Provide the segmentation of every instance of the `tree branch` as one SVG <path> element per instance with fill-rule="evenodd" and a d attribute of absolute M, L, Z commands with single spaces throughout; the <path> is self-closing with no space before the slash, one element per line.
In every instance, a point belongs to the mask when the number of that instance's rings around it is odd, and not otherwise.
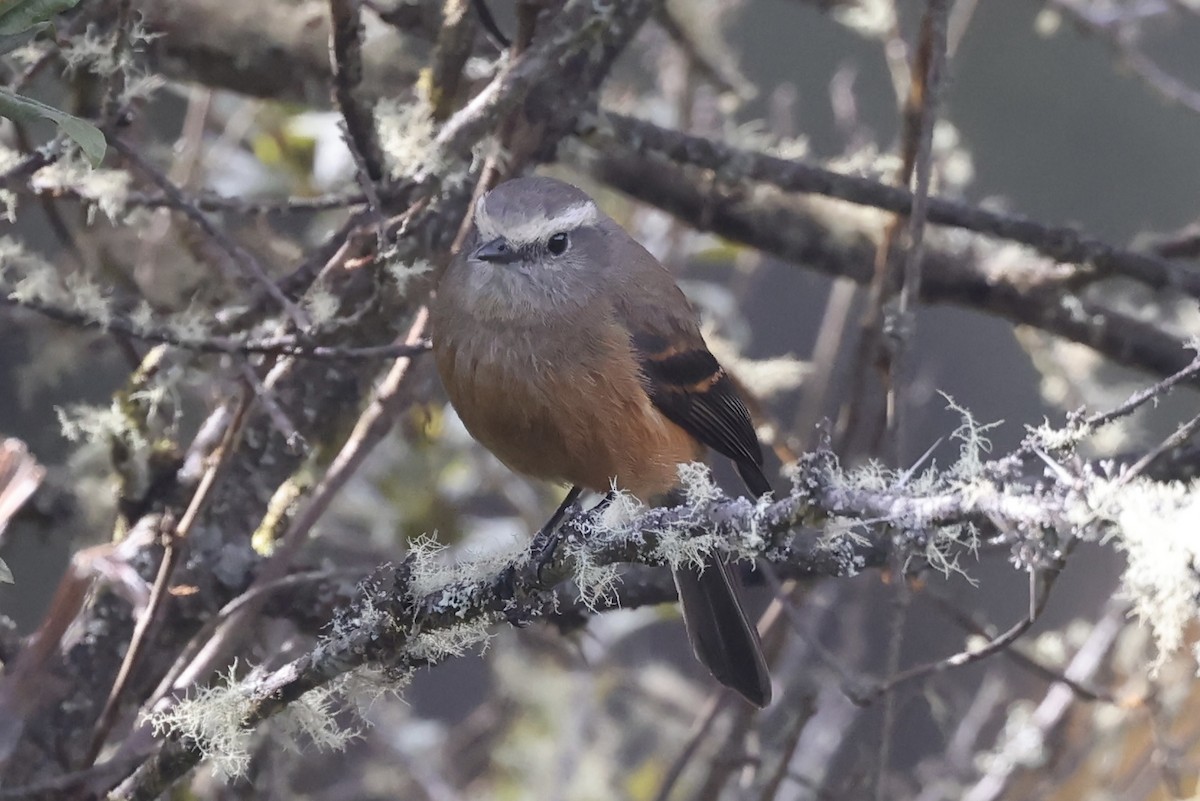
<path fill-rule="evenodd" d="M 751 185 L 713 183 L 705 176 L 650 155 L 638 155 L 639 140 L 631 139 L 635 152 L 626 149 L 618 139 L 607 139 L 606 150 L 573 150 L 568 158 L 595 178 L 632 197 L 669 212 L 699 230 L 708 231 L 831 276 L 846 277 L 862 284 L 869 282 L 878 222 L 846 214 L 822 198 L 798 198 Z M 1115 311 L 1073 290 L 1090 268 L 1006 257 L 983 240 L 967 246 L 931 236 L 926 240 L 921 297 L 925 303 L 951 303 L 1034 327 L 1090 347 L 1118 363 L 1163 376 L 1178 372 L 1190 362 L 1185 340 L 1158 325 Z M 843 184 L 837 174 L 819 169 L 814 175 L 828 196 L 839 197 L 847 188 L 868 189 L 872 206 L 893 210 L 889 198 L 905 200 L 898 208 L 908 209 L 908 192 L 852 176 Z M 1038 224 L 1016 218 L 1002 218 L 1026 233 L 1042 228 Z M 934 223 L 934 209 L 947 207 L 931 198 L 929 220 Z M 1048 245 L 1056 241 L 1054 229 L 1044 229 Z M 973 210 L 958 222 L 978 220 Z M 698 138 L 679 134 L 689 142 Z M 800 171 L 814 169 L 798 164 Z"/>
<path fill-rule="evenodd" d="M 429 585 L 428 569 L 417 556 L 364 582 L 358 599 L 334 621 L 333 633 L 302 658 L 266 675 L 248 679 L 234 689 L 246 706 L 240 725 L 248 729 L 279 713 L 307 692 L 360 667 L 371 665 L 398 674 L 452 655 L 430 645 L 432 637 L 466 626 L 502 621 L 521 626 L 557 612 L 560 606 L 554 586 L 571 577 L 581 582 L 581 594 L 589 614 L 613 604 L 608 567 L 623 563 L 658 564 L 701 558 L 704 552 L 714 549 L 742 559 L 761 558 L 809 575 L 849 576 L 883 563 L 891 550 L 927 552 L 938 531 L 970 523 L 1006 531 L 1066 530 L 1067 520 L 1077 520 L 1085 499 L 1075 483 L 1046 483 L 1025 488 L 984 481 L 965 488 L 942 484 L 930 491 L 913 491 L 902 486 L 873 488 L 850 481 L 831 452 L 823 448 L 803 458 L 795 469 L 792 494 L 772 504 L 758 505 L 744 498 L 728 499 L 711 487 L 684 506 L 645 510 L 625 524 L 600 526 L 589 512 L 567 520 L 557 558 L 546 563 L 539 540 L 497 569 L 422 593 L 415 588 Z M 111 794 L 112 801 L 154 798 L 197 763 L 211 744 L 176 735 Z M 796 527 L 825 517 L 852 518 L 877 533 L 825 538 L 812 533 L 796 538 Z M 959 535 L 951 533 L 941 547 L 947 547 Z"/>
<path fill-rule="evenodd" d="M 909 189 L 891 186 L 869 178 L 839 173 L 808 163 L 733 147 L 721 142 L 676 131 L 608 111 L 594 127 L 580 131 L 584 141 L 599 147 L 615 146 L 625 153 L 666 159 L 676 164 L 714 170 L 719 181 L 737 183 L 747 181 L 761 182 L 788 192 L 819 195 L 904 215 L 912 214 L 914 198 Z M 1123 276 L 1155 289 L 1173 289 L 1200 300 L 1200 274 L 1153 254 L 1121 249 L 1072 227 L 1048 226 L 1027 217 L 1000 213 L 942 198 L 928 198 L 927 218 L 930 223 L 963 229 L 1022 244 L 1055 261 L 1080 265 L 1077 270 L 1058 276 L 1066 286 L 1090 283 L 1102 277 Z"/>

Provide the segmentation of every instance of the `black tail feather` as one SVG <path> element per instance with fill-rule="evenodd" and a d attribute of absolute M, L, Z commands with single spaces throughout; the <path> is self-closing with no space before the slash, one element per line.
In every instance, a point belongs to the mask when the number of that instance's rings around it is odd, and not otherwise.
<path fill-rule="evenodd" d="M 696 656 L 722 684 L 735 690 L 755 706 L 764 707 L 770 702 L 772 691 L 770 678 L 756 629 L 746 616 L 739 599 L 739 583 L 729 566 L 714 555 L 700 568 L 685 566 L 676 571 L 674 576 L 688 633 Z"/>
<path fill-rule="evenodd" d="M 756 628 L 746 615 L 740 601 L 741 584 L 735 571 L 716 554 L 711 554 L 701 568 L 688 565 L 675 571 L 674 577 L 688 634 L 696 657 L 720 683 L 736 691 L 752 704 L 762 708 L 771 702 L 772 691 L 770 677 Z M 748 489 L 758 498 L 773 490 L 758 463 L 747 461 L 737 461 L 736 467 Z"/>

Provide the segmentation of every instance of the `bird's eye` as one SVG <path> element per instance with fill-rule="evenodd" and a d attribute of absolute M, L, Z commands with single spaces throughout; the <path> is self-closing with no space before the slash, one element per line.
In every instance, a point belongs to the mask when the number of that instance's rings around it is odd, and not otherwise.
<path fill-rule="evenodd" d="M 568 235 L 564 231 L 553 235 L 547 240 L 547 248 L 550 253 L 555 256 L 561 255 L 567 250 L 569 243 Z"/>

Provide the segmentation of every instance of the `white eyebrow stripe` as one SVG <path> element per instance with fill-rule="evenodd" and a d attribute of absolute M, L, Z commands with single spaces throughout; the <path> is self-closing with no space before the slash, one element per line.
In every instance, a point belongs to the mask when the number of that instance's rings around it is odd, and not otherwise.
<path fill-rule="evenodd" d="M 570 206 L 553 217 L 536 217 L 502 231 L 497 224 L 487 213 L 483 199 L 476 205 L 475 222 L 482 240 L 486 241 L 503 236 L 516 247 L 542 241 L 552 235 L 561 231 L 570 231 L 580 227 L 594 224 L 599 221 L 599 211 L 594 202 L 588 201 Z"/>

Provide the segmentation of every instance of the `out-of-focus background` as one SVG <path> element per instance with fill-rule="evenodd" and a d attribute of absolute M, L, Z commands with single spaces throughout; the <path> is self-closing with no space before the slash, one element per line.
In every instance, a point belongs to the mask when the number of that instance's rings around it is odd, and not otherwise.
<path fill-rule="evenodd" d="M 499 623 L 461 655 L 354 692 L 362 708 L 337 712 L 339 725 L 360 734 L 332 754 L 300 736 L 299 756 L 270 725 L 250 735 L 242 775 L 227 777 L 206 761 L 190 785 L 196 797 L 661 799 L 770 798 L 1189 798 L 1196 788 L 1193 663 L 1185 647 L 1156 670 L 1149 630 L 1126 620 L 1120 544 L 1089 541 L 1073 547 L 1036 622 L 1018 645 L 872 694 L 881 679 L 974 647 L 1027 614 L 1029 576 L 1010 547 L 962 551 L 948 577 L 904 558 L 852 578 L 800 578 L 769 641 L 775 655 L 776 703 L 756 714 L 725 696 L 692 659 L 675 605 L 650 605 L 518 629 Z M 848 466 L 877 458 L 898 468 L 954 463 L 963 408 L 985 425 L 993 456 L 1017 450 L 1031 428 L 1078 409 L 1107 410 L 1168 373 L 1133 346 L 1096 350 L 1050 326 L 1018 326 L 1010 307 L 988 298 L 917 306 L 902 400 L 910 412 L 898 454 L 840 428 L 862 367 L 855 345 L 870 292 L 849 280 L 870 272 L 870 248 L 852 270 L 787 258 L 641 202 L 603 161 L 616 156 L 586 136 L 565 140 L 548 171 L 584 186 L 678 276 L 704 318 L 712 347 L 757 396 L 775 485 L 786 491 L 779 456 L 819 447 L 829 432 Z M 1200 195 L 1200 7 L 1189 0 L 956 2 L 950 3 L 947 60 L 933 138 L 933 195 L 1054 226 L 1072 226 L 1115 248 L 1142 252 L 1198 223 Z M 87 1 L 58 20 L 59 43 L 40 35 L 5 57 L 10 85 L 80 116 L 101 119 L 114 69 L 122 75 L 127 141 L 188 198 L 337 198 L 359 190 L 317 51 L 326 3 L 250 0 L 207 35 L 195 26 L 230 3 L 186 0 L 170 11 L 148 3 Z M 89 576 L 88 592 L 144 610 L 157 559 L 107 546 L 148 515 L 186 505 L 186 495 L 156 494 L 154 482 L 177 470 L 204 421 L 271 370 L 259 357 L 206 355 L 169 347 L 145 380 L 130 380 L 153 343 L 9 304 L 0 307 L 0 435 L 21 439 L 48 474 L 0 540 L 14 583 L 0 585 L 7 670 L 25 637 L 53 615 L 52 596 L 81 548 L 110 548 L 74 565 Z M 600 94 L 600 106 L 691 133 L 885 183 L 894 181 L 903 134 L 900 119 L 926 3 L 679 0 L 657 9 L 620 57 Z M 415 358 L 394 426 L 335 497 L 291 568 L 319 572 L 331 606 L 352 597 L 355 580 L 434 537 L 446 562 L 517 548 L 554 508 L 562 490 L 516 477 L 472 442 L 446 403 L 427 359 Z M 239 261 L 185 214 L 145 200 L 163 193 L 148 171 L 112 150 L 100 174 L 9 178 L 16 207 L 2 234 L 46 263 L 73 302 L 98 287 L 118 316 L 136 320 L 139 309 L 179 330 L 220 337 L 254 282 L 234 283 L 213 265 Z M 364 7 L 366 88 L 385 146 L 419 153 L 441 120 L 414 112 L 446 35 L 440 2 L 375 2 Z M 205 209 L 204 214 L 279 279 L 315 253 L 347 218 L 347 203 L 322 210 Z M 1181 344 L 1200 333 L 1195 299 L 1117 276 L 1079 289 L 1078 297 Z M 1185 388 L 1086 439 L 1077 459 L 1133 461 L 1194 415 L 1196 394 Z M 319 606 L 296 621 L 286 596 L 253 619 L 254 635 L 228 655 L 271 671 L 329 632 Z M 1053 268 L 1030 247 L 931 224 L 926 249 L 962 273 Z M 346 387 L 340 420 L 285 474 L 297 499 L 306 498 L 347 435 L 377 374 L 362 370 Z M 819 199 L 797 211 L 830 231 L 831 251 L 867 231 L 877 244 L 886 216 L 867 207 Z M 236 597 L 253 573 L 249 531 L 220 532 L 239 547 L 207 551 L 217 597 Z M 445 3 L 473 18 L 460 102 L 490 79 L 498 53 L 474 3 Z M 127 690 L 104 754 L 115 752 L 160 676 L 148 665 Z M 42 781 L 81 767 L 72 741 L 58 761 L 7 769 L 5 785 Z M 6 170 L 55 131 L 24 123 L 4 129 Z M 47 279 L 4 246 L 3 293 Z M 282 51 L 222 36 L 257 15 Z M 749 574 L 749 607 L 770 614 L 777 577 Z M 518 32 L 529 17 L 507 0 L 487 2 L 501 31 Z M 389 273 L 423 293 L 426 262 L 408 261 Z M 92 636 L 83 610 L 60 642 L 67 655 Z M 319 285 L 299 302 L 316 319 L 338 298 Z M 27 731 L 55 732 L 53 701 L 28 713 Z M 168 604 L 212 588 L 181 578 Z M 727 492 L 741 492 L 726 465 L 715 465 Z M 105 48 L 120 29 L 117 65 L 106 63 Z M 379 336 L 405 332 L 408 307 Z M 279 322 L 250 314 L 256 337 Z M 1191 477 L 1185 453 L 1166 478 Z M 1174 262 L 1192 274 L 1200 248 Z M 832 330 L 834 351 L 813 351 Z M 180 647 L 165 635 L 148 647 Z M 829 316 L 844 311 L 840 336 Z"/>

